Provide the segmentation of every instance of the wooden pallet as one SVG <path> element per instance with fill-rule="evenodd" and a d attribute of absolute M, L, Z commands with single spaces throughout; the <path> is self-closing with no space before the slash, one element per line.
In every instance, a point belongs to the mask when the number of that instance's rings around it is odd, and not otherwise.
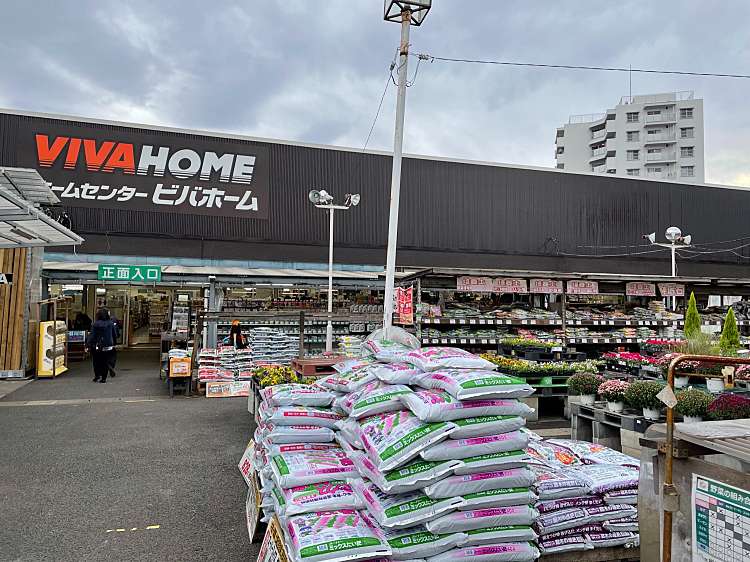
<path fill-rule="evenodd" d="M 320 377 L 329 375 L 335 373 L 333 365 L 345 359 L 342 355 L 327 357 L 307 359 L 293 359 L 291 363 L 292 369 L 299 375 L 306 377 Z"/>

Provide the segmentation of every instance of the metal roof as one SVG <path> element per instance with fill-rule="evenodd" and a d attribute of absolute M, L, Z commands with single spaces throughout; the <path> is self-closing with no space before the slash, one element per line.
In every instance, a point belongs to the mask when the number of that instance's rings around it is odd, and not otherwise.
<path fill-rule="evenodd" d="M 83 239 L 48 216 L 36 207 L 41 203 L 50 203 L 57 199 L 39 174 L 34 170 L 11 168 L 0 168 L 0 248 L 36 247 L 77 245 L 82 243 Z"/>
<path fill-rule="evenodd" d="M 694 423 L 678 423 L 675 427 L 675 437 L 713 450 L 727 454 L 746 462 L 750 462 L 750 419 L 745 419 Z"/>

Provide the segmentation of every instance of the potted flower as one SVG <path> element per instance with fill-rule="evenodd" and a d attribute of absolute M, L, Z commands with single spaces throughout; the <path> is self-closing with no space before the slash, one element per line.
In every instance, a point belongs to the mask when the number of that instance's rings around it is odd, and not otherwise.
<path fill-rule="evenodd" d="M 750 418 L 750 399 L 743 396 L 731 393 L 727 393 L 721 395 L 711 402 L 707 409 L 707 417 L 712 420 L 724 420 L 743 419 Z"/>
<path fill-rule="evenodd" d="M 598 388 L 598 393 L 603 399 L 607 401 L 607 407 L 609 411 L 616 413 L 622 412 L 624 408 L 624 401 L 625 393 L 630 385 L 628 382 L 616 379 L 612 379 L 601 383 Z"/>
<path fill-rule="evenodd" d="M 680 392 L 676 395 L 677 403 L 675 407 L 675 411 L 684 418 L 684 422 L 689 423 L 701 422 L 706 415 L 709 405 L 714 401 L 714 397 L 710 394 L 701 390 L 691 388 Z"/>
<path fill-rule="evenodd" d="M 651 420 L 658 420 L 661 412 L 661 401 L 655 396 L 662 390 L 663 385 L 655 381 L 637 381 L 630 384 L 625 393 L 625 399 L 627 403 L 633 407 L 642 409 L 645 418 Z"/>
<path fill-rule="evenodd" d="M 567 379 L 568 389 L 568 394 L 572 396 L 580 396 L 580 403 L 584 405 L 593 405 L 595 401 L 597 389 L 604 380 L 603 376 L 590 373 L 578 373 Z"/>

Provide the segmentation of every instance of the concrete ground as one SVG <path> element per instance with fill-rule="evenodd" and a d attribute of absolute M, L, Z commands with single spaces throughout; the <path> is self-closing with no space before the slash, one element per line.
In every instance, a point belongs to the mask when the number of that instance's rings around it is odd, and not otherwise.
<path fill-rule="evenodd" d="M 90 362 L 72 364 L 71 371 L 54 380 L 39 380 L 17 386 L 0 400 L 0 426 L 3 435 L 0 453 L 0 559 L 18 561 L 57 560 L 255 560 L 259 544 L 249 544 L 243 510 L 247 488 L 236 466 L 253 429 L 244 399 L 168 398 L 166 385 L 158 379 L 158 352 L 120 353 L 117 377 L 102 385 L 93 383 Z"/>

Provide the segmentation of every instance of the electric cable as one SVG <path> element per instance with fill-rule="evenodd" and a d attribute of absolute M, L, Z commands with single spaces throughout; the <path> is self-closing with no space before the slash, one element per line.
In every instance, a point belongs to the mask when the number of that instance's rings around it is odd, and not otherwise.
<path fill-rule="evenodd" d="M 394 56 L 394 57 L 389 66 L 389 74 L 384 87 L 378 106 L 376 113 L 363 146 L 362 151 L 363 153 L 366 149 L 373 132 L 377 121 L 390 83 L 393 79 L 393 70 L 396 64 L 396 59 L 398 55 L 398 50 Z"/>

